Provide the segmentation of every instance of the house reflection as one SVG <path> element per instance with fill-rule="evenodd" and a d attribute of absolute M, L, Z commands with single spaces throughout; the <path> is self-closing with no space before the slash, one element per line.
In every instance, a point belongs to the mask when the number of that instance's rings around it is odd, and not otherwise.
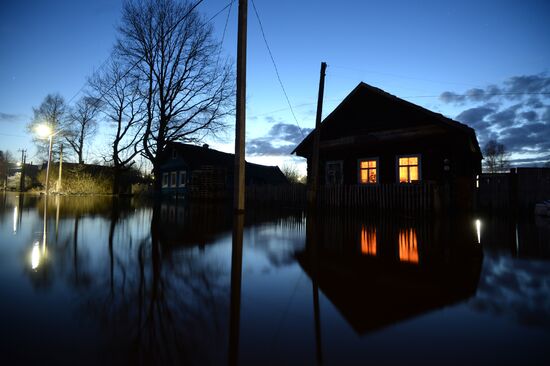
<path fill-rule="evenodd" d="M 452 222 L 415 220 L 392 217 L 329 216 L 317 217 L 317 229 L 314 234 L 308 229 L 308 249 L 297 253 L 296 258 L 304 270 L 318 286 L 319 290 L 328 298 L 355 331 L 361 335 L 442 307 L 466 300 L 475 294 L 481 271 L 482 254 L 476 239 L 476 232 L 469 218 L 456 219 Z"/>

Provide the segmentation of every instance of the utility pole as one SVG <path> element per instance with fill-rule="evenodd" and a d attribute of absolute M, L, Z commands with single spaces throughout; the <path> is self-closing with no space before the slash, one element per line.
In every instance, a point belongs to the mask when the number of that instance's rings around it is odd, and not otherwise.
<path fill-rule="evenodd" d="M 325 73 L 327 65 L 325 62 L 321 62 L 320 77 L 318 97 L 316 118 L 316 122 L 313 137 L 313 151 L 311 161 L 311 173 L 307 197 L 309 206 L 314 206 L 317 200 L 318 179 L 320 132 L 320 126 L 322 114 L 323 101 L 324 89 Z"/>
<path fill-rule="evenodd" d="M 236 127 L 235 150 L 234 183 L 234 209 L 238 212 L 244 212 L 245 206 L 245 126 L 246 122 L 245 118 L 246 90 L 246 57 L 247 35 L 247 6 L 248 0 L 239 0 L 238 19 L 238 37 L 237 52 L 236 111 Z"/>
<path fill-rule="evenodd" d="M 20 187 L 19 191 L 22 192 L 25 190 L 25 173 L 26 153 L 26 149 L 21 149 L 21 163 L 20 182 Z"/>
<path fill-rule="evenodd" d="M 61 144 L 60 147 L 59 166 L 59 172 L 57 184 L 57 190 L 58 194 L 61 190 L 62 186 L 62 171 L 63 153 L 63 144 Z"/>

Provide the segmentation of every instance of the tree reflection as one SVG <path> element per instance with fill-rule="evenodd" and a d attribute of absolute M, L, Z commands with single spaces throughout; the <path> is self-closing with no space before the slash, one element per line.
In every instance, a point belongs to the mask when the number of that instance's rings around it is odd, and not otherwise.
<path fill-rule="evenodd" d="M 227 337 L 227 296 L 228 292 L 227 273 L 223 265 L 190 248 L 175 251 L 162 243 L 162 228 L 166 226 L 161 217 L 161 208 L 159 203 L 153 207 L 151 219 L 150 236 L 131 243 L 132 239 L 116 234 L 124 230 L 118 212 L 113 211 L 108 239 L 108 270 L 103 278 L 100 273 L 96 273 L 96 285 L 83 306 L 84 311 L 93 318 L 100 319 L 103 331 L 118 352 L 114 356 L 119 358 L 121 362 L 166 364 L 179 363 L 200 364 L 199 359 L 215 364 L 226 357 L 222 354 L 217 354 L 211 349 L 222 349 Z"/>

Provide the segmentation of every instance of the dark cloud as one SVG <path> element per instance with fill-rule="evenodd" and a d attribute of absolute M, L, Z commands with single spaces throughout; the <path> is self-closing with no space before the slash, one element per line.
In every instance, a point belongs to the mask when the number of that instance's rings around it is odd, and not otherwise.
<path fill-rule="evenodd" d="M 517 114 L 518 110 L 522 107 L 522 104 L 515 104 L 501 111 L 491 114 L 488 120 L 494 126 L 498 125 L 500 127 L 509 127 L 513 125 L 516 121 Z"/>
<path fill-rule="evenodd" d="M 484 88 L 472 88 L 461 94 L 450 91 L 443 92 L 439 97 L 444 103 L 452 103 L 467 107 L 454 118 L 474 128 L 481 146 L 487 143 L 490 139 L 494 139 L 503 144 L 509 153 L 528 153 L 532 155 L 525 161 L 517 161 L 517 164 L 526 165 L 530 162 L 536 164 L 550 156 L 550 77 L 544 73 L 539 74 L 515 76 L 506 80 L 500 85 L 489 85 Z"/>
<path fill-rule="evenodd" d="M 538 118 L 538 114 L 535 111 L 531 110 L 529 111 L 521 112 L 520 115 L 520 117 L 529 122 L 533 122 Z"/>
<path fill-rule="evenodd" d="M 288 155 L 302 139 L 310 133 L 312 129 L 301 129 L 296 125 L 280 122 L 278 122 L 272 126 L 266 135 L 264 136 L 247 141 L 247 154 L 252 155 Z"/>
<path fill-rule="evenodd" d="M 546 76 L 546 74 L 542 73 L 541 74 L 516 76 L 512 77 L 505 82 L 506 88 L 506 93 L 550 93 L 550 77 Z"/>
<path fill-rule="evenodd" d="M 493 100 L 516 100 L 529 98 L 532 103 L 537 103 L 538 97 L 529 97 L 533 94 L 540 94 L 545 97 L 550 97 L 550 77 L 543 73 L 542 74 L 514 76 L 504 81 L 503 86 L 489 85 L 484 88 L 473 88 L 468 90 L 462 94 L 451 91 L 446 91 L 440 94 L 440 100 L 446 103 L 462 104 L 466 102 L 487 102 Z"/>
<path fill-rule="evenodd" d="M 460 95 L 456 93 L 448 91 L 444 91 L 440 96 L 440 98 L 443 102 L 448 103 L 461 103 L 465 101 L 466 99 L 465 95 Z"/>
<path fill-rule="evenodd" d="M 456 120 L 467 124 L 474 128 L 484 127 L 488 127 L 488 123 L 484 120 L 487 116 L 492 114 L 497 111 L 497 105 L 493 104 L 488 104 L 481 106 L 472 108 L 465 110 L 455 117 Z"/>
<path fill-rule="evenodd" d="M 23 120 L 24 118 L 24 116 L 15 114 L 0 112 L 0 123 L 5 122 L 19 122 Z"/>

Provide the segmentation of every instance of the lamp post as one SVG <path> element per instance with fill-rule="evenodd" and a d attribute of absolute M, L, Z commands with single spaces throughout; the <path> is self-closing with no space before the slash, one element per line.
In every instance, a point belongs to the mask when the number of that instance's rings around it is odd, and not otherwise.
<path fill-rule="evenodd" d="M 52 153 L 52 142 L 54 134 L 50 126 L 46 124 L 41 124 L 37 126 L 36 131 L 39 136 L 45 138 L 49 138 L 49 143 L 48 158 L 46 174 L 45 193 L 47 196 L 49 193 L 49 175 Z"/>

